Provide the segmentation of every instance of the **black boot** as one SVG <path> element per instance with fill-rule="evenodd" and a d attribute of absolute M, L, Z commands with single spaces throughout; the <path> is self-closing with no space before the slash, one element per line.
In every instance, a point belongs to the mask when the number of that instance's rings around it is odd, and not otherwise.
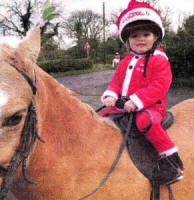
<path fill-rule="evenodd" d="M 183 177 L 184 172 L 184 168 L 183 163 L 179 156 L 177 152 L 176 152 L 169 156 L 163 156 L 159 159 L 158 163 L 160 182 L 160 184 L 171 184 L 176 182 L 182 179 Z"/>

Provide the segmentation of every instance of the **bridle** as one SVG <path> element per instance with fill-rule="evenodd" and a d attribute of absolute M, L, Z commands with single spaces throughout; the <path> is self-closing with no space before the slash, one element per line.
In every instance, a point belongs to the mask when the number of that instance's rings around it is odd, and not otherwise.
<path fill-rule="evenodd" d="M 31 184 L 36 184 L 36 182 L 30 179 L 27 174 L 26 169 L 26 162 L 33 145 L 35 143 L 36 139 L 41 140 L 39 141 L 44 142 L 38 134 L 37 129 L 37 117 L 35 108 L 33 104 L 33 99 L 28 107 L 28 112 L 25 121 L 23 129 L 21 135 L 19 145 L 11 159 L 9 166 L 6 169 L 5 167 L 0 165 L 0 175 L 3 179 L 0 192 L 0 200 L 6 200 L 11 187 L 13 182 L 14 176 L 21 163 L 22 165 L 22 173 L 25 181 L 26 181 Z M 34 70 L 34 73 L 33 82 L 30 78 L 26 73 L 20 70 L 12 64 L 8 63 L 13 67 L 23 76 L 30 86 L 34 95 L 36 95 L 37 88 L 36 87 L 36 74 Z"/>

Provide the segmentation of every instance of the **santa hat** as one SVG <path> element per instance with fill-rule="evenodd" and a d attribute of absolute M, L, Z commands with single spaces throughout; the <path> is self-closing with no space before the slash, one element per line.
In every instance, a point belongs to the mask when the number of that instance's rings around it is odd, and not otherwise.
<path fill-rule="evenodd" d="M 128 5 L 127 9 L 124 10 L 120 15 L 116 23 L 118 34 L 122 42 L 125 42 L 125 38 L 123 38 L 123 32 L 125 28 L 129 25 L 134 22 L 141 21 L 150 22 L 156 26 L 161 33 L 161 39 L 164 35 L 164 30 L 160 16 L 157 11 L 157 10 L 150 6 L 148 3 L 135 1 L 136 0 L 131 0 Z M 145 24 L 148 25 L 148 24 L 149 23 Z"/>

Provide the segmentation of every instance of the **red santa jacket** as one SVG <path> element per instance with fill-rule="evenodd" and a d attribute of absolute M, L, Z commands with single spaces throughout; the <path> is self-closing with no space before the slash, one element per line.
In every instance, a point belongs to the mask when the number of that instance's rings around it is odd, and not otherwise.
<path fill-rule="evenodd" d="M 115 73 L 107 89 L 102 96 L 102 102 L 108 96 L 112 96 L 117 99 L 119 95 L 125 96 L 129 96 L 132 101 L 137 105 L 138 110 L 145 109 L 150 106 L 154 106 L 165 115 L 166 107 L 166 95 L 170 86 L 172 80 L 172 76 L 170 64 L 167 57 L 165 53 L 162 48 L 157 48 L 154 52 L 154 54 L 150 56 L 146 71 L 146 77 L 144 77 L 144 72 L 145 56 L 135 55 L 131 53 L 124 58 L 119 64 Z M 108 112 L 120 112 L 117 108 L 112 108 L 107 110 L 104 114 Z"/>

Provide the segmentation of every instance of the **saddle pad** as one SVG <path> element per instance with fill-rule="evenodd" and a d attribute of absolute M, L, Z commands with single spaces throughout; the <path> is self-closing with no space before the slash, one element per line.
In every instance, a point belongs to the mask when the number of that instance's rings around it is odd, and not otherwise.
<path fill-rule="evenodd" d="M 128 141 L 128 149 L 131 159 L 139 171 L 146 177 L 150 180 L 154 180 L 155 179 L 154 174 L 155 169 L 159 166 L 157 165 L 159 157 L 157 150 L 156 152 L 156 150 L 152 145 L 139 131 L 136 126 L 135 119 L 135 115 L 133 118 L 133 125 L 129 134 Z M 112 118 L 115 123 L 119 126 L 122 131 L 123 134 L 127 133 L 126 132 L 126 125 L 129 118 L 129 114 L 110 114 L 108 117 Z M 167 129 L 173 122 L 173 117 L 172 113 L 168 112 L 167 113 L 166 118 L 164 119 L 162 123 L 161 123 L 164 129 Z"/>
<path fill-rule="evenodd" d="M 148 140 L 144 136 L 142 137 L 130 137 L 129 135 L 128 142 L 128 150 L 131 158 L 134 163 L 139 170 L 150 180 L 156 179 L 155 178 L 155 172 L 154 174 L 155 168 L 156 170 L 158 166 L 157 162 L 158 163 L 159 156 L 157 151 L 156 150 Z M 174 120 L 172 113 L 168 111 L 165 118 L 162 122 L 161 124 L 162 126 L 165 130 L 171 126 Z"/>
<path fill-rule="evenodd" d="M 149 141 L 143 136 L 141 137 L 129 137 L 128 140 L 128 149 L 131 159 L 142 174 L 150 180 L 152 180 L 155 178 L 153 173 L 157 167 L 157 165 L 159 157 L 158 153 Z"/>

